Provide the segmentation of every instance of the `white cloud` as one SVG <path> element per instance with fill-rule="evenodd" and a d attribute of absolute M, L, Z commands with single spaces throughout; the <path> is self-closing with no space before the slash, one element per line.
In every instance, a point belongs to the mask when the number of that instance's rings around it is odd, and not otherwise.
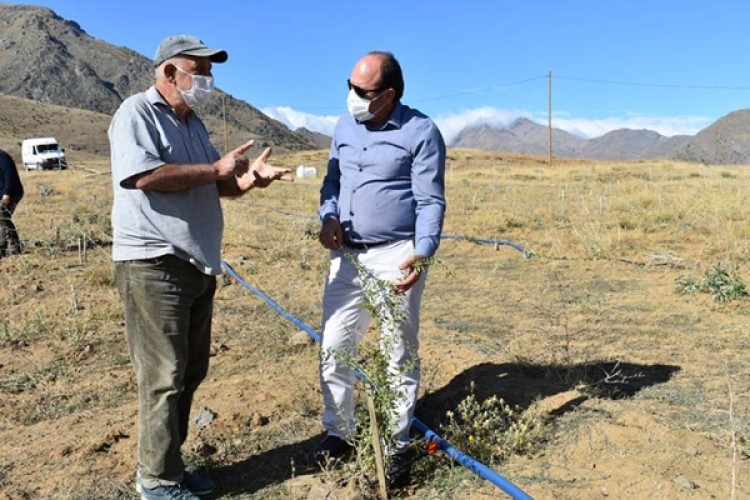
<path fill-rule="evenodd" d="M 613 117 L 596 119 L 574 118 L 570 112 L 554 112 L 552 123 L 554 127 L 584 138 L 593 138 L 617 129 L 647 129 L 655 131 L 665 136 L 684 135 L 693 135 L 714 122 L 713 118 L 692 115 L 680 116 L 653 116 L 630 114 L 623 117 Z M 542 125 L 547 126 L 547 114 L 522 110 L 479 107 L 452 114 L 438 115 L 433 117 L 441 131 L 447 144 L 451 143 L 463 129 L 469 126 L 487 125 L 499 128 L 507 127 L 520 117 L 528 118 Z M 292 130 L 302 127 L 331 136 L 339 116 L 320 116 L 298 111 L 284 106 L 261 109 L 265 114 L 289 126 Z"/>
<path fill-rule="evenodd" d="M 505 128 L 512 124 L 514 120 L 520 117 L 524 117 L 532 119 L 532 114 L 528 112 L 516 110 L 506 110 L 489 107 L 481 107 L 472 109 L 456 114 L 435 116 L 434 120 L 441 132 L 447 144 L 450 144 L 463 129 L 469 126 L 487 125 L 498 128 Z"/>
<path fill-rule="evenodd" d="M 283 123 L 288 126 L 291 130 L 295 130 L 300 127 L 304 127 L 309 130 L 322 133 L 331 136 L 333 133 L 335 125 L 338 119 L 338 115 L 336 116 L 315 115 L 295 110 L 289 107 L 283 106 L 278 107 L 267 107 L 260 110 L 265 114 Z"/>

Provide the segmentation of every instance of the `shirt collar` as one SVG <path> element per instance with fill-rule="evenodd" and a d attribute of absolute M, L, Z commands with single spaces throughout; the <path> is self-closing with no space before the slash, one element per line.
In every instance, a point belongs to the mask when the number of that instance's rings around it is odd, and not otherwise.
<path fill-rule="evenodd" d="M 404 111 L 404 107 L 399 100 L 397 101 L 388 119 L 384 125 L 389 126 L 400 129 L 404 122 L 403 117 Z"/>
<path fill-rule="evenodd" d="M 146 92 L 146 96 L 149 102 L 153 105 L 161 105 L 165 106 L 174 112 L 174 109 L 170 106 L 159 92 L 153 84 Z M 192 109 L 188 111 L 186 118 L 193 114 L 194 112 Z"/>
<path fill-rule="evenodd" d="M 352 118 L 352 121 L 356 124 L 364 126 L 369 130 L 374 131 L 380 131 L 388 129 L 400 129 L 404 122 L 404 117 L 405 107 L 398 101 L 397 101 L 386 122 L 376 125 L 368 125 L 363 123 L 359 123 Z"/>
<path fill-rule="evenodd" d="M 168 103 L 164 99 L 161 95 L 157 90 L 155 86 L 152 85 L 146 92 L 146 96 L 149 102 L 154 105 L 161 104 L 165 105 L 165 106 L 169 107 Z"/>

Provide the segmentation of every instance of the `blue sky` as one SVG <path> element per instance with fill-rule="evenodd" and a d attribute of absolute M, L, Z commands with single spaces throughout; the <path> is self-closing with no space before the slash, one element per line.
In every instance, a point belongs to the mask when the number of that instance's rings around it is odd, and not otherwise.
<path fill-rule="evenodd" d="M 666 135 L 693 134 L 732 111 L 750 107 L 750 42 L 747 35 L 750 4 L 747 0 L 529 0 L 383 1 L 295 0 L 207 0 L 106 2 L 102 0 L 42 0 L 23 3 L 47 6 L 64 18 L 76 21 L 89 35 L 113 44 L 126 46 L 151 58 L 160 40 L 169 34 L 186 33 L 199 35 L 208 45 L 228 50 L 229 62 L 214 67 L 217 86 L 295 128 L 300 126 L 330 134 L 337 116 L 345 111 L 346 81 L 357 58 L 372 49 L 392 51 L 402 64 L 407 86 L 403 102 L 423 110 L 437 122 L 448 142 L 466 125 L 484 123 L 503 126 L 521 115 L 547 125 L 549 71 L 552 75 L 553 126 L 590 138 L 618 128 L 648 128 Z"/>

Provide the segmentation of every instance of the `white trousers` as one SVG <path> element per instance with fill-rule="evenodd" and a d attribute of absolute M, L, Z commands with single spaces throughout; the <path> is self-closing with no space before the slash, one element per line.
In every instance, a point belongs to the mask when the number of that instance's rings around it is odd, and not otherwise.
<path fill-rule="evenodd" d="M 354 352 L 370 324 L 372 314 L 361 307 L 364 297 L 356 266 L 340 252 L 331 252 L 331 268 L 325 287 L 323 302 L 323 329 L 320 362 L 320 376 L 325 408 L 322 425 L 330 435 L 350 439 L 355 433 L 354 405 L 354 393 L 355 377 L 350 361 L 337 356 L 336 352 Z M 389 370 L 394 382 L 393 390 L 402 395 L 397 402 L 397 419 L 393 435 L 393 452 L 397 453 L 404 450 L 409 444 L 409 430 L 417 400 L 420 380 L 420 369 L 418 353 L 419 343 L 418 339 L 420 304 L 427 274 L 425 270 L 414 285 L 405 295 L 405 319 L 398 324 L 389 361 Z M 412 240 L 404 240 L 364 250 L 350 250 L 364 266 L 380 279 L 391 281 L 400 280 L 404 273 L 397 267 L 413 253 L 414 247 Z M 410 371 L 404 373 L 404 367 L 408 367 Z"/>

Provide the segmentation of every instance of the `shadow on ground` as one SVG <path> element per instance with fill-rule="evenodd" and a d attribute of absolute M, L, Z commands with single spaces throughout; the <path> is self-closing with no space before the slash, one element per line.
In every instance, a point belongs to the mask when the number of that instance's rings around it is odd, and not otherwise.
<path fill-rule="evenodd" d="M 207 475 L 217 482 L 219 493 L 226 495 L 251 494 L 274 484 L 279 484 L 292 478 L 292 462 L 294 462 L 294 475 L 300 475 L 312 473 L 313 469 L 305 463 L 306 454 L 322 436 L 315 437 L 299 442 L 281 446 L 250 457 L 243 461 L 223 466 L 207 471 Z"/>
<path fill-rule="evenodd" d="M 444 420 L 446 412 L 454 409 L 473 391 L 477 401 L 482 401 L 494 395 L 513 405 L 524 409 L 537 400 L 568 391 L 581 386 L 588 387 L 586 394 L 557 409 L 553 416 L 558 416 L 573 409 L 590 397 L 621 399 L 632 397 L 646 387 L 668 382 L 681 367 L 670 365 L 648 365 L 611 361 L 602 361 L 564 367 L 517 363 L 485 363 L 470 368 L 455 377 L 444 387 L 424 396 L 417 405 L 416 416 L 432 429 L 437 429 Z M 282 483 L 292 477 L 291 463 L 295 462 L 295 475 L 308 474 L 314 470 L 305 463 L 306 454 L 321 436 L 316 436 L 307 440 L 279 447 L 253 456 L 243 461 L 216 468 L 208 473 L 219 485 L 219 493 L 227 495 L 251 494 L 274 484 Z"/>
<path fill-rule="evenodd" d="M 646 365 L 615 361 L 602 361 L 568 366 L 555 366 L 526 363 L 484 363 L 470 368 L 455 377 L 444 387 L 424 396 L 418 404 L 415 416 L 434 429 L 443 421 L 447 411 L 454 410 L 471 392 L 473 382 L 475 398 L 480 402 L 495 395 L 511 405 L 525 409 L 535 401 L 580 387 L 585 387 L 587 396 L 583 396 L 563 410 L 569 411 L 589 397 L 620 399 L 632 397 L 644 388 L 667 382 L 681 368 L 673 365 Z"/>

